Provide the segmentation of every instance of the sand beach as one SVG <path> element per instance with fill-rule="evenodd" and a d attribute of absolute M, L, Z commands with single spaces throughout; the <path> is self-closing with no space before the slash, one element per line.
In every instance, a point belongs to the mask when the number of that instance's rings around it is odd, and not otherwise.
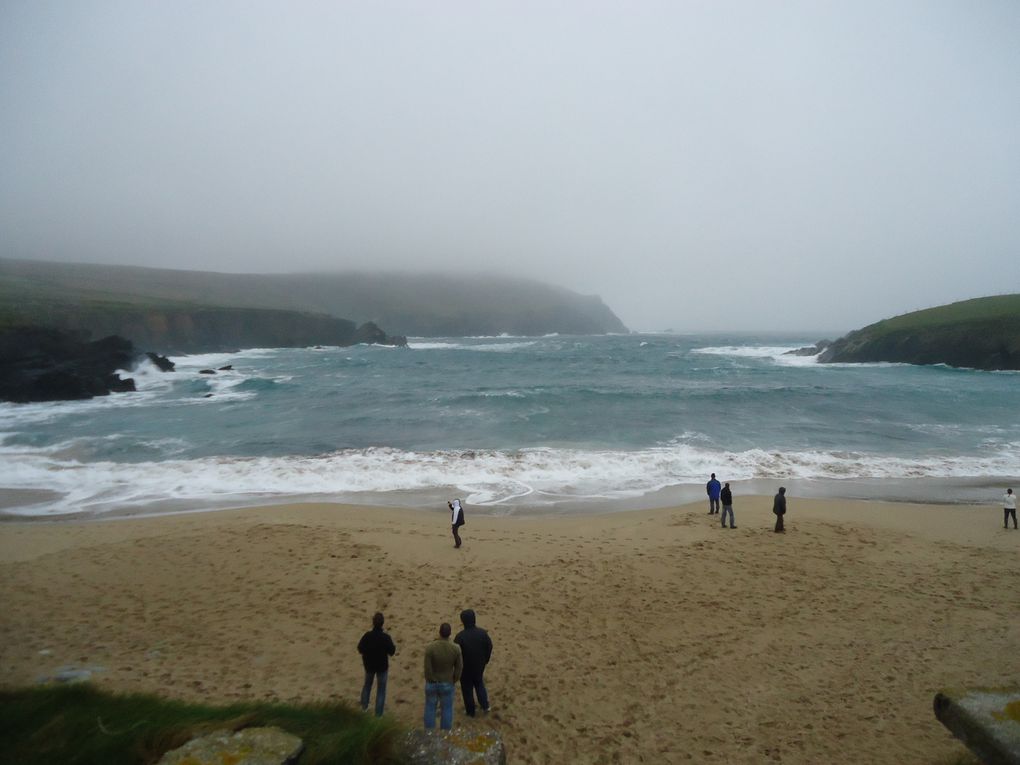
<path fill-rule="evenodd" d="M 101 687 L 207 701 L 358 699 L 363 672 L 355 648 L 374 611 L 381 610 L 399 651 L 391 663 L 387 711 L 408 725 L 421 724 L 423 650 L 443 620 L 456 624 L 460 609 L 472 607 L 496 644 L 486 678 L 494 710 L 487 721 L 465 719 L 458 698 L 455 725 L 491 725 L 502 732 L 514 763 L 823 763 L 947 763 L 964 750 L 932 716 L 932 696 L 941 687 L 1014 684 L 1020 677 L 1020 532 L 1002 530 L 1001 508 L 791 498 L 786 535 L 773 534 L 769 497 L 737 497 L 735 530 L 722 530 L 704 503 L 648 510 L 538 518 L 486 516 L 469 508 L 462 549 L 453 549 L 445 506 L 428 511 L 311 504 L 88 522 L 4 522 L 0 528 L 0 684 L 31 684 L 63 667 L 90 668 Z"/>

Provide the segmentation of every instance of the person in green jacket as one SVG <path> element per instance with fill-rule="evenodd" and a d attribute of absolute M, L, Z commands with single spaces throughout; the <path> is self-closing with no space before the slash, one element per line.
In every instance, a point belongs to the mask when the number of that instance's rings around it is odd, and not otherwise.
<path fill-rule="evenodd" d="M 463 669 L 463 661 L 460 647 L 450 641 L 451 627 L 449 623 L 443 623 L 439 630 L 439 638 L 433 641 L 426 647 L 424 661 L 425 694 L 424 727 L 429 730 L 435 728 L 436 706 L 440 706 L 440 727 L 444 730 L 452 729 L 454 691 L 455 683 L 459 682 Z"/>

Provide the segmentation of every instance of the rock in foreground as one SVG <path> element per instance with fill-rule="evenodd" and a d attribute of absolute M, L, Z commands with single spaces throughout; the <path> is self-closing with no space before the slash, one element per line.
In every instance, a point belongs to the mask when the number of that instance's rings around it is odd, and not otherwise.
<path fill-rule="evenodd" d="M 430 731 L 418 729 L 412 731 L 406 736 L 405 745 L 410 765 L 505 765 L 507 760 L 505 748 L 501 736 L 494 730 L 473 731 L 457 728 L 451 731 Z"/>
<path fill-rule="evenodd" d="M 180 748 L 167 752 L 156 765 L 222 765 L 229 763 L 248 765 L 287 765 L 296 761 L 303 749 L 303 743 L 300 738 L 275 727 L 245 728 L 239 731 L 218 731 L 192 740 Z"/>
<path fill-rule="evenodd" d="M 935 715 L 948 729 L 985 763 L 989 765 L 1020 765 L 1020 688 L 999 690 L 944 691 L 937 694 L 934 700 Z"/>

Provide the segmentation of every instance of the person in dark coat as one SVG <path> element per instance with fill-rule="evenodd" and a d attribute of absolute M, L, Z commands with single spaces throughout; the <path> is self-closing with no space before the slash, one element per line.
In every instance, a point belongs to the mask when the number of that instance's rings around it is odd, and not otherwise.
<path fill-rule="evenodd" d="M 720 498 L 722 505 L 721 524 L 723 528 L 726 528 L 726 520 L 729 514 L 730 524 L 729 528 L 735 529 L 732 494 L 729 482 L 726 482 L 721 491 Z"/>
<path fill-rule="evenodd" d="M 777 533 L 785 533 L 784 522 L 784 518 L 786 511 L 786 505 L 785 488 L 781 486 L 774 498 L 773 512 L 776 516 L 776 522 L 774 530 Z"/>
<path fill-rule="evenodd" d="M 364 634 L 359 642 L 357 649 L 362 656 L 365 673 L 365 679 L 361 695 L 362 712 L 368 710 L 373 681 L 377 681 L 375 711 L 376 716 L 382 716 L 385 702 L 388 671 L 388 658 L 395 654 L 396 648 L 390 636 L 383 631 L 384 615 L 378 611 L 372 618 L 373 629 Z"/>
<path fill-rule="evenodd" d="M 487 632 L 476 625 L 476 616 L 474 610 L 466 609 L 459 615 L 464 628 L 454 639 L 454 643 L 460 646 L 463 656 L 463 672 L 460 679 L 465 711 L 469 717 L 475 716 L 476 711 L 475 694 L 477 694 L 477 702 L 484 713 L 488 713 L 490 706 L 484 681 L 483 674 L 492 654 L 492 642 Z"/>

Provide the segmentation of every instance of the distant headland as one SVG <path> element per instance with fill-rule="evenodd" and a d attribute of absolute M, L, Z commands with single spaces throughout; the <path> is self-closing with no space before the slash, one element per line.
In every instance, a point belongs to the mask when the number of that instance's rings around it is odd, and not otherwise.
<path fill-rule="evenodd" d="M 626 333 L 628 329 L 600 299 L 532 280 L 471 274 L 397 273 L 238 274 L 0 259 L 0 323 L 42 324 L 75 331 L 88 330 L 92 335 L 119 334 L 138 344 L 164 352 L 195 352 L 242 346 L 256 329 L 274 327 L 268 338 L 258 338 L 254 345 L 344 345 L 363 341 L 355 338 L 356 324 L 370 323 L 393 336 L 456 336 Z M 207 332 L 189 328 L 189 324 L 209 327 Z M 287 324 L 295 329 L 289 342 Z M 349 323 L 344 329 L 334 323 L 338 321 Z M 291 312 L 287 317 L 272 312 Z"/>
<path fill-rule="evenodd" d="M 941 364 L 957 367 L 985 370 L 1020 370 L 1020 293 L 973 299 L 917 311 L 881 321 L 852 332 L 828 345 L 817 355 L 820 363 L 875 362 L 896 362 L 922 365 Z"/>

